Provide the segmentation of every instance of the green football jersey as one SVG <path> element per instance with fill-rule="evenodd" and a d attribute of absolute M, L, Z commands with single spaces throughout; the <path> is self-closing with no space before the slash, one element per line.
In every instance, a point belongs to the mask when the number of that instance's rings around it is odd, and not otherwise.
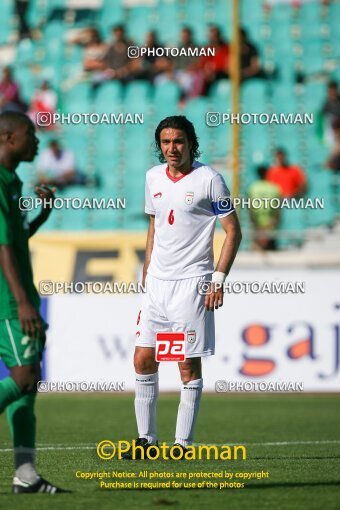
<path fill-rule="evenodd" d="M 9 171 L 0 165 L 0 245 L 11 245 L 14 253 L 15 259 L 21 282 L 29 300 L 33 306 L 39 309 L 40 301 L 39 295 L 33 283 L 33 275 L 28 244 L 29 234 L 29 227 L 26 216 L 26 212 L 19 209 L 19 201 L 22 191 L 22 182 L 16 174 Z M 0 319 L 8 319 L 17 318 L 17 304 L 5 278 L 1 266 L 0 269 Z"/>

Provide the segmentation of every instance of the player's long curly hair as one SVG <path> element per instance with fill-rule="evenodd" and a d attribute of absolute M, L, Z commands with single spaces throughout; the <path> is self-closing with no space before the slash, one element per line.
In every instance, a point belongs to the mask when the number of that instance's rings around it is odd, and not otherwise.
<path fill-rule="evenodd" d="M 188 138 L 189 144 L 190 142 L 192 146 L 190 152 L 191 157 L 191 161 L 198 159 L 200 155 L 198 139 L 193 124 L 184 116 L 171 116 L 164 119 L 160 122 L 156 129 L 155 134 L 155 152 L 161 163 L 167 162 L 161 150 L 160 138 L 160 134 L 163 129 L 168 128 L 179 129 L 185 132 Z"/>

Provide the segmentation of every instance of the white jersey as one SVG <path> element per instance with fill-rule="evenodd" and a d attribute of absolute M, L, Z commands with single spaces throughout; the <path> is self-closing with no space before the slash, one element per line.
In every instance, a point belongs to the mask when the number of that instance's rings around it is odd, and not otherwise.
<path fill-rule="evenodd" d="M 146 173 L 145 200 L 145 213 L 155 216 L 155 232 L 154 243 L 148 273 L 156 278 L 164 280 L 178 280 L 206 275 L 213 272 L 213 238 L 216 221 L 216 217 L 224 217 L 235 211 L 230 199 L 230 193 L 222 176 L 210 167 L 195 160 L 190 173 L 174 179 L 169 172 L 166 164 L 159 165 L 152 168 Z"/>

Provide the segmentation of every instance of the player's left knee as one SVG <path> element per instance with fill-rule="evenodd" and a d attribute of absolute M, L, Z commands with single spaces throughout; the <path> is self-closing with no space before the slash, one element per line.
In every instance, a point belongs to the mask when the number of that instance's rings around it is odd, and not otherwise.
<path fill-rule="evenodd" d="M 200 358 L 188 358 L 183 362 L 179 364 L 181 379 L 183 383 L 187 383 L 193 380 L 200 379 L 202 375 L 201 366 L 201 362 Z"/>
<path fill-rule="evenodd" d="M 37 384 L 40 379 L 40 366 L 25 366 L 23 367 L 14 367 L 11 371 L 11 375 L 21 390 L 22 394 L 36 393 L 37 389 Z"/>

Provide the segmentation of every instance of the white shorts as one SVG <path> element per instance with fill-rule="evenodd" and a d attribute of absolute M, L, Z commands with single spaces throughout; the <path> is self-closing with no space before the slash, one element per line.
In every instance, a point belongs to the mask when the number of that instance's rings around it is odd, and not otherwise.
<path fill-rule="evenodd" d="M 204 308 L 205 296 L 198 293 L 198 283 L 212 278 L 208 275 L 180 280 L 164 280 L 158 279 L 148 274 L 146 280 L 146 291 L 142 299 L 142 307 L 137 320 L 136 346 L 155 348 L 157 332 L 186 332 L 185 351 L 187 358 L 209 356 L 215 353 L 215 334 L 214 313 Z"/>

